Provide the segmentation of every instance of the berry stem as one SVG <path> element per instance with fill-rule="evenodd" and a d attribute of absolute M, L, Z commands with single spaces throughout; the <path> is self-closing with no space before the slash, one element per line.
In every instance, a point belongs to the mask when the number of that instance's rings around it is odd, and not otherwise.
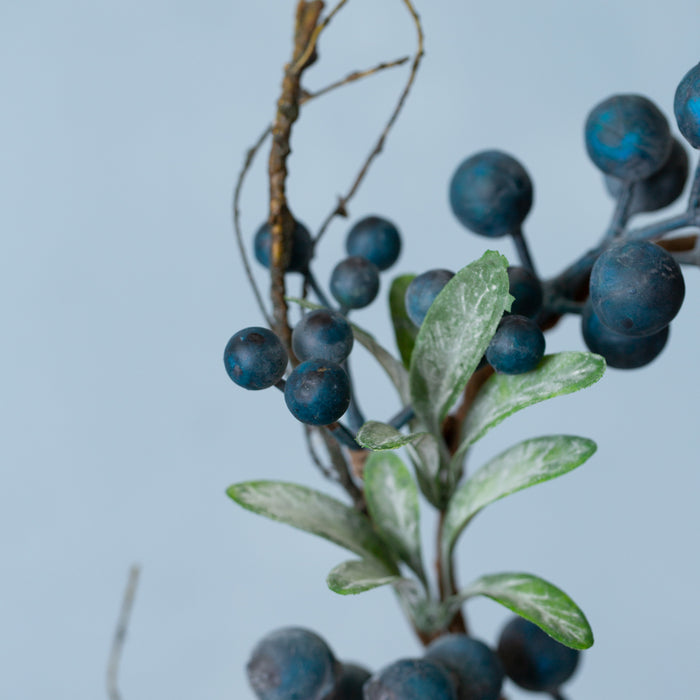
<path fill-rule="evenodd" d="M 521 229 L 519 228 L 510 233 L 516 248 L 522 266 L 526 268 L 536 276 L 537 275 L 527 242 Z"/>
<path fill-rule="evenodd" d="M 350 387 L 350 403 L 345 416 L 348 422 L 350 429 L 354 434 L 358 431 L 366 421 L 357 401 L 356 398 L 350 367 L 349 358 L 346 358 L 342 365 L 348 376 Z"/>
<path fill-rule="evenodd" d="M 618 196 L 612 218 L 603 240 L 608 241 L 618 238 L 622 235 L 629 219 L 629 214 L 635 183 L 632 181 L 627 181 L 623 183 Z"/>
<path fill-rule="evenodd" d="M 550 697 L 554 700 L 566 700 L 565 696 L 558 690 L 556 690 L 550 692 Z"/>
<path fill-rule="evenodd" d="M 398 430 L 404 427 L 407 423 L 415 418 L 415 412 L 410 404 L 403 408 L 396 414 L 386 422 Z"/>
<path fill-rule="evenodd" d="M 693 180 L 690 191 L 688 205 L 688 212 L 697 212 L 700 207 L 700 160 L 696 167 Z"/>
<path fill-rule="evenodd" d="M 305 280 L 311 288 L 320 303 L 328 309 L 333 309 L 333 306 L 318 283 L 310 268 L 307 268 L 304 274 Z"/>

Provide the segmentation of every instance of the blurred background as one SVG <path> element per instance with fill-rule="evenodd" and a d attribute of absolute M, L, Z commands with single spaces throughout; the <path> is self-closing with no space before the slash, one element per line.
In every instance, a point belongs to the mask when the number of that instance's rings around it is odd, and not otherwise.
<path fill-rule="evenodd" d="M 2 358 L 0 533 L 0 698 L 103 698 L 105 668 L 128 570 L 135 561 L 143 567 L 120 675 L 124 700 L 165 696 L 174 700 L 252 698 L 243 669 L 258 638 L 280 625 L 305 625 L 323 634 L 338 656 L 375 668 L 420 651 L 389 588 L 343 599 L 326 589 L 325 576 L 347 553 L 330 544 L 244 511 L 224 496 L 227 485 L 252 478 L 290 479 L 343 497 L 310 463 L 300 429 L 277 391 L 245 392 L 227 379 L 221 358 L 227 339 L 241 327 L 260 324 L 229 223 L 231 192 L 245 152 L 272 117 L 283 66 L 291 52 L 293 0 L 8 1 L 0 7 L 1 166 L 0 171 Z M 344 250 L 344 236 L 352 220 L 375 213 L 396 221 L 405 245 L 399 264 L 381 277 L 385 291 L 393 274 L 465 265 L 491 246 L 513 257 L 510 241 L 480 239 L 460 227 L 447 205 L 447 184 L 458 163 L 479 149 L 500 148 L 522 160 L 535 182 L 535 205 L 525 227 L 539 271 L 552 276 L 599 239 L 613 206 L 583 148 L 583 121 L 594 104 L 616 92 L 638 92 L 652 98 L 671 119 L 675 85 L 698 60 L 699 9 L 693 0 L 564 3 L 557 1 L 417 2 L 426 34 L 426 57 L 408 105 L 350 209 L 351 221 L 335 220 L 320 250 L 314 270 L 323 285 Z M 700 287 L 697 270 L 685 268 L 687 295 L 665 351 L 650 367 L 630 372 L 611 370 L 596 387 L 521 412 L 490 433 L 473 452 L 471 468 L 518 440 L 546 433 L 575 433 L 597 440 L 599 452 L 575 473 L 499 502 L 478 517 L 458 547 L 460 582 L 501 570 L 530 570 L 563 587 L 586 611 L 597 638 L 567 692 L 571 699 L 692 697 L 697 694 L 699 432 L 698 428 Z M 314 230 L 345 191 L 388 116 L 409 70 L 405 67 L 366 79 L 305 107 L 293 137 L 288 196 L 295 215 Z M 315 90 L 349 73 L 414 51 L 414 27 L 400 1 L 352 0 L 321 37 L 319 62 L 307 72 L 306 88 Z M 386 419 L 398 409 L 393 392 L 363 350 L 353 360 L 360 401 L 368 417 Z M 267 214 L 266 146 L 243 189 L 242 218 L 248 241 Z M 466 606 L 474 634 L 492 644 L 510 613 L 486 599 Z M 548 352 L 583 348 L 577 318 L 569 317 L 547 336 Z M 384 299 L 353 318 L 393 349 Z M 427 506 L 423 511 L 427 548 L 435 524 Z M 528 695 L 509 686 L 509 699 Z"/>

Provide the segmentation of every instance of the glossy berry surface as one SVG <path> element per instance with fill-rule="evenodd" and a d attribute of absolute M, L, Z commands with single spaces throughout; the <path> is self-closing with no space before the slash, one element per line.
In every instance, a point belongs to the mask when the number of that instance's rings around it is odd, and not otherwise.
<path fill-rule="evenodd" d="M 606 250 L 599 257 L 592 268 L 590 280 L 590 296 L 593 308 L 600 321 L 613 331 L 627 335 L 640 336 L 656 333 L 671 322 L 681 307 L 685 292 L 685 285 L 679 265 L 669 253 L 657 245 L 646 241 L 630 241 Z"/>
<path fill-rule="evenodd" d="M 504 674 L 501 663 L 494 651 L 482 642 L 463 634 L 447 634 L 433 641 L 427 648 L 425 657 L 442 665 L 454 673 L 457 679 L 457 700 L 498 700 L 503 682 Z"/>
<path fill-rule="evenodd" d="M 350 386 L 347 374 L 338 364 L 322 360 L 311 359 L 301 363 L 290 374 L 286 382 L 284 394 L 287 406 L 292 414 L 301 422 L 312 425 L 326 425 L 336 422 L 347 410 L 350 400 Z"/>
<path fill-rule="evenodd" d="M 668 159 L 659 170 L 647 178 L 640 180 L 635 183 L 629 208 L 629 214 L 657 211 L 668 206 L 678 199 L 682 193 L 688 177 L 689 167 L 688 156 L 682 144 L 678 140 L 673 139 L 671 151 Z M 611 176 L 605 176 L 605 183 L 609 193 L 614 197 L 618 197 L 622 187 L 622 181 Z"/>
<path fill-rule="evenodd" d="M 437 296 L 447 283 L 455 275 L 451 271 L 443 269 L 434 269 L 416 276 L 407 287 L 405 295 L 405 304 L 406 312 L 412 322 L 417 326 L 421 326 L 428 310 Z"/>
<path fill-rule="evenodd" d="M 601 102 L 589 113 L 585 125 L 585 143 L 589 156 L 596 166 L 605 173 L 621 179 L 634 181 L 649 177 L 665 163 L 670 153 L 672 139 L 667 119 L 652 101 L 640 95 L 630 94 L 616 94 Z"/>
<path fill-rule="evenodd" d="M 663 350 L 667 342 L 669 334 L 669 325 L 654 334 L 638 337 L 617 333 L 601 323 L 594 311 L 589 300 L 585 305 L 582 316 L 582 335 L 589 350 L 603 356 L 608 366 L 619 369 L 633 369 L 645 366 L 654 360 Z"/>
<path fill-rule="evenodd" d="M 235 333 L 227 343 L 224 353 L 224 364 L 229 377 L 238 385 L 250 390 L 258 390 L 267 388 L 277 383 L 282 377 L 286 369 L 288 359 L 286 350 L 277 335 L 265 327 L 249 327 Z"/>
<path fill-rule="evenodd" d="M 329 648 L 323 639 L 314 633 L 303 628 L 290 627 L 272 631 L 257 644 L 247 665 L 247 673 L 250 684 L 259 700 L 325 700 L 334 687 L 339 669 L 338 664 Z"/>
<path fill-rule="evenodd" d="M 509 282 L 509 292 L 514 298 L 511 308 L 510 313 L 516 315 L 522 315 L 533 319 L 542 308 L 543 294 L 542 286 L 540 281 L 528 268 L 517 266 L 508 266 L 507 271 Z"/>
<path fill-rule="evenodd" d="M 373 676 L 364 686 L 365 700 L 424 700 L 428 698 L 432 700 L 458 700 L 455 687 L 451 678 L 446 670 L 441 666 L 427 659 L 401 659 L 389 665 Z"/>
<path fill-rule="evenodd" d="M 678 85 L 674 99 L 674 113 L 680 132 L 695 149 L 700 148 L 700 63 L 688 71 Z"/>
<path fill-rule="evenodd" d="M 371 676 L 370 672 L 364 668 L 355 664 L 344 663 L 339 673 L 339 677 L 334 690 L 330 696 L 328 696 L 328 700 L 363 700 L 363 687 L 365 683 Z"/>
<path fill-rule="evenodd" d="M 315 310 L 305 315 L 292 331 L 292 348 L 298 359 L 302 361 L 314 358 L 326 360 L 339 364 L 348 357 L 352 349 L 354 340 L 351 326 L 343 315 L 336 311 L 324 308 Z"/>
<path fill-rule="evenodd" d="M 508 315 L 503 318 L 486 351 L 486 358 L 489 364 L 498 372 L 505 374 L 519 374 L 527 372 L 535 368 L 544 356 L 545 346 L 545 341 L 543 333 L 534 321 L 524 316 Z"/>
<path fill-rule="evenodd" d="M 346 249 L 349 256 L 358 256 L 366 258 L 376 265 L 380 272 L 389 268 L 398 260 L 401 249 L 401 238 L 398 230 L 392 222 L 377 216 L 369 216 L 357 222 L 348 233 L 346 240 Z"/>
<path fill-rule="evenodd" d="M 367 307 L 376 297 L 379 290 L 379 271 L 376 265 L 365 258 L 358 256 L 351 256 L 339 262 L 332 272 L 330 282 L 331 293 L 341 306 L 347 309 L 357 309 Z"/>
<path fill-rule="evenodd" d="M 497 150 L 489 150 L 475 154 L 462 162 L 453 175 L 449 190 L 449 199 L 453 213 L 464 226 L 477 234 L 489 237 L 500 237 L 519 229 L 522 222 L 529 212 L 533 201 L 533 189 L 531 180 L 526 170 L 514 157 Z"/>
<path fill-rule="evenodd" d="M 579 662 L 580 652 L 565 646 L 549 636 L 532 622 L 520 617 L 515 617 L 505 626 L 500 635 L 497 652 L 507 676 L 521 687 L 529 690 L 542 692 L 555 690 L 572 676 Z"/>
<path fill-rule="evenodd" d="M 292 236 L 290 258 L 286 270 L 290 272 L 306 272 L 313 250 L 313 246 L 311 236 L 307 228 L 301 223 L 296 221 Z M 255 234 L 254 243 L 254 254 L 259 263 L 268 269 L 270 265 L 271 233 L 268 223 L 263 223 Z"/>

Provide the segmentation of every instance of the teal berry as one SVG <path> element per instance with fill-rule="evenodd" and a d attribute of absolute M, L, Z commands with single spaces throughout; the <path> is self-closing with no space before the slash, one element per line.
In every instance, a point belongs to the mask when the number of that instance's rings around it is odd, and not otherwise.
<path fill-rule="evenodd" d="M 689 170 L 689 162 L 687 152 L 679 140 L 673 139 L 670 153 L 667 160 L 661 168 L 650 176 L 634 183 L 634 187 L 628 211 L 629 215 L 642 212 L 650 212 L 662 209 L 670 205 L 680 197 L 687 181 Z M 614 198 L 619 196 L 623 185 L 622 181 L 607 174 L 604 178 L 607 190 Z"/>
<path fill-rule="evenodd" d="M 362 219 L 355 224 L 348 233 L 346 240 L 346 249 L 349 256 L 358 256 L 363 257 L 375 264 L 381 272 L 389 268 L 398 260 L 401 249 L 401 238 L 398 230 L 392 222 L 377 216 L 370 216 Z"/>
<path fill-rule="evenodd" d="M 406 312 L 412 322 L 415 326 L 420 327 L 432 303 L 450 279 L 454 277 L 454 273 L 445 269 L 433 269 L 414 277 L 406 289 L 404 300 Z"/>
<path fill-rule="evenodd" d="M 288 360 L 287 352 L 278 336 L 268 329 L 263 327 L 249 327 L 239 331 L 231 337 L 226 346 L 224 353 L 224 364 L 229 377 L 238 385 L 250 390 L 259 390 L 273 386 L 282 378 L 286 369 Z"/>
<path fill-rule="evenodd" d="M 500 237 L 518 230 L 531 208 L 533 200 L 533 187 L 530 177 L 524 167 L 512 156 L 497 150 L 489 150 L 475 154 L 462 162 L 453 175 L 449 190 L 449 198 L 452 210 L 459 221 L 467 228 L 477 234 L 489 237 Z"/>
<path fill-rule="evenodd" d="M 681 308 L 685 292 L 685 284 L 680 267 L 671 254 L 656 244 L 646 241 L 635 240 L 622 243 L 606 250 L 598 258 L 592 268 L 590 279 L 590 296 L 593 309 L 602 323 L 615 332 L 631 336 L 644 336 L 654 334 L 669 324 Z"/>
<path fill-rule="evenodd" d="M 520 687 L 537 692 L 554 692 L 573 675 L 579 662 L 580 652 L 565 646 L 548 635 L 535 624 L 521 617 L 514 617 L 502 630 L 497 648 L 497 652 L 507 676 Z"/>
<path fill-rule="evenodd" d="M 425 657 L 440 664 L 455 674 L 457 681 L 457 700 L 498 700 L 503 682 L 504 672 L 500 661 L 495 652 L 482 642 L 463 634 L 447 634 L 436 639 L 427 646 Z"/>
<path fill-rule="evenodd" d="M 392 663 L 370 678 L 364 686 L 364 700 L 448 700 L 458 700 L 455 685 L 450 675 L 442 666 L 427 659 L 402 659 Z"/>
<path fill-rule="evenodd" d="M 517 266 L 508 266 L 507 271 L 509 282 L 509 292 L 514 298 L 511 308 L 510 313 L 534 318 L 540 311 L 543 301 L 543 291 L 541 282 L 537 276 L 528 268 Z"/>
<path fill-rule="evenodd" d="M 340 671 L 339 665 L 330 649 L 320 636 L 304 628 L 289 627 L 273 631 L 261 640 L 254 648 L 246 670 L 251 687 L 259 700 L 326 700 L 334 687 Z"/>
<path fill-rule="evenodd" d="M 307 271 L 313 252 L 313 244 L 311 236 L 308 230 L 301 222 L 296 221 L 292 236 L 290 256 L 286 271 L 303 273 Z M 268 269 L 270 265 L 271 233 L 268 223 L 263 223 L 256 232 L 254 240 L 254 254 L 259 263 Z"/>
<path fill-rule="evenodd" d="M 340 313 L 331 309 L 322 308 L 313 311 L 305 315 L 292 331 L 292 349 L 299 360 L 306 360 L 314 358 L 327 360 L 339 364 L 345 360 L 352 350 L 354 339 L 352 329 L 345 317 Z"/>
<path fill-rule="evenodd" d="M 680 132 L 691 145 L 696 149 L 700 148 L 700 63 L 688 71 L 677 87 L 674 99 L 674 113 Z"/>
<path fill-rule="evenodd" d="M 634 94 L 616 94 L 598 104 L 588 115 L 584 131 L 586 148 L 590 158 L 603 173 L 628 181 L 635 181 L 647 178 L 662 167 L 667 160 L 671 149 L 672 139 L 668 123 L 662 112 L 648 98 Z"/>
<path fill-rule="evenodd" d="M 317 359 L 310 359 L 299 364 L 291 373 L 287 379 L 284 391 L 285 401 L 290 411 L 300 422 L 311 425 L 328 425 L 337 421 L 348 409 L 351 394 L 348 375 L 342 367 L 335 363 Z"/>
<path fill-rule="evenodd" d="M 505 374 L 521 374 L 535 369 L 544 356 L 545 346 L 545 340 L 543 332 L 533 320 L 524 316 L 514 315 L 506 315 L 501 321 L 486 350 L 486 358 L 488 362 L 497 372 Z"/>
<path fill-rule="evenodd" d="M 379 291 L 379 271 L 376 265 L 367 259 L 359 256 L 351 256 L 339 262 L 332 272 L 330 280 L 330 290 L 337 302 L 345 309 L 357 309 L 366 307 L 375 299 Z"/>

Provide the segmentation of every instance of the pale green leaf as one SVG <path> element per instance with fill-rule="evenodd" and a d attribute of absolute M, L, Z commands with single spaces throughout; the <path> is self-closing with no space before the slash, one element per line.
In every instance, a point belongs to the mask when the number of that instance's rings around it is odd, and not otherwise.
<path fill-rule="evenodd" d="M 398 456 L 391 452 L 375 452 L 369 455 L 364 468 L 365 499 L 376 530 L 395 556 L 407 563 L 425 584 L 426 580 L 422 562 L 419 518 L 418 490 L 409 470 Z"/>
<path fill-rule="evenodd" d="M 419 440 L 428 433 L 405 434 L 390 425 L 376 421 L 367 421 L 356 435 L 356 440 L 361 446 L 371 450 L 394 450 Z"/>
<path fill-rule="evenodd" d="M 460 485 L 451 498 L 444 518 L 441 541 L 442 561 L 449 561 L 451 553 L 459 535 L 473 517 L 487 505 L 508 495 L 542 482 L 547 481 L 570 471 L 587 460 L 596 450 L 596 444 L 588 439 L 574 436 L 556 435 L 540 437 L 524 441 L 508 449 L 490 461 Z"/>
<path fill-rule="evenodd" d="M 354 509 L 327 495 L 306 487 L 292 483 L 272 481 L 252 481 L 235 484 L 227 489 L 227 494 L 240 505 L 249 510 L 327 539 L 365 558 L 376 558 L 397 572 L 395 565 L 385 546 L 374 530 L 369 519 Z"/>
<path fill-rule="evenodd" d="M 501 573 L 481 577 L 447 602 L 453 611 L 466 599 L 476 596 L 486 596 L 534 623 L 559 642 L 574 649 L 587 649 L 593 645 L 593 632 L 584 614 L 568 595 L 552 584 L 538 577 L 524 573 Z"/>
<path fill-rule="evenodd" d="M 410 367 L 410 360 L 418 330 L 414 323 L 409 319 L 405 306 L 405 297 L 406 289 L 414 278 L 415 274 L 405 274 L 395 278 L 391 284 L 389 292 L 389 301 L 391 317 L 398 349 L 405 367 Z"/>
<path fill-rule="evenodd" d="M 441 423 L 461 392 L 480 361 L 496 329 L 504 311 L 510 307 L 509 283 L 506 270 L 508 261 L 497 252 L 487 251 L 481 258 L 462 269 L 446 284 L 429 309 L 417 336 L 409 372 L 411 402 L 416 413 L 434 435 L 439 436 Z"/>
<path fill-rule="evenodd" d="M 327 576 L 327 585 L 333 591 L 341 595 L 356 594 L 400 580 L 400 576 L 393 572 L 382 563 L 374 559 L 370 560 L 363 559 L 346 561 L 335 567 Z"/>

